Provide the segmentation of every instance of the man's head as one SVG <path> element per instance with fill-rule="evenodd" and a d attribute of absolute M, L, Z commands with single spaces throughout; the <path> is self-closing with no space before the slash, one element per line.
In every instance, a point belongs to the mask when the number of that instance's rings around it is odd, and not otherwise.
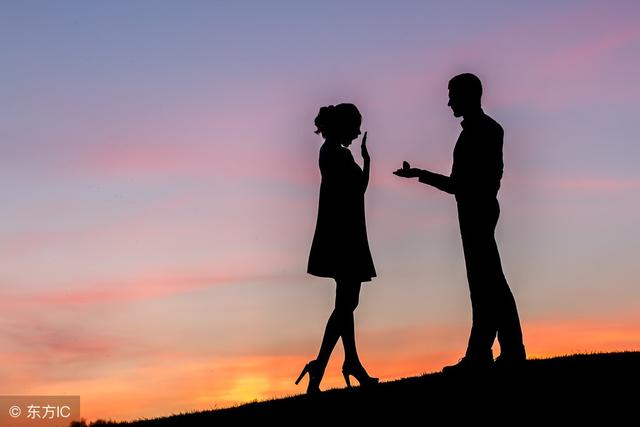
<path fill-rule="evenodd" d="M 449 94 L 449 100 L 448 104 L 451 108 L 455 117 L 460 117 L 472 112 L 476 111 L 481 108 L 482 85 L 480 80 L 476 75 L 469 73 L 465 73 L 454 76 L 448 83 Z"/>

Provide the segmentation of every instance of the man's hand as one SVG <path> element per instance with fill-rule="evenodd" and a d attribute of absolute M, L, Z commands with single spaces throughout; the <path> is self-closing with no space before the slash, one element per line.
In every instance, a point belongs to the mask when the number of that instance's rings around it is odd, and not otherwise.
<path fill-rule="evenodd" d="M 406 178 L 412 178 L 419 177 L 422 171 L 421 169 L 415 168 L 411 168 L 409 163 L 407 161 L 403 161 L 403 167 L 393 172 L 395 175 Z"/>
<path fill-rule="evenodd" d="M 370 156 L 366 145 L 367 137 L 367 132 L 365 131 L 362 141 L 361 146 L 361 152 L 363 159 L 366 163 L 370 161 Z"/>

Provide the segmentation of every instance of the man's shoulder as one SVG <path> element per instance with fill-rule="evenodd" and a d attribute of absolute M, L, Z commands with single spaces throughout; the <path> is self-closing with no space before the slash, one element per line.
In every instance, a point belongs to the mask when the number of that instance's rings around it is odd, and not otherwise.
<path fill-rule="evenodd" d="M 504 135 L 504 130 L 500 124 L 492 117 L 486 114 L 485 114 L 482 120 L 482 127 L 489 133 L 496 136 L 501 137 Z"/>
<path fill-rule="evenodd" d="M 482 122 L 483 127 L 487 130 L 498 135 L 503 135 L 504 131 L 501 125 L 494 119 L 490 116 L 486 114 L 485 113 Z"/>

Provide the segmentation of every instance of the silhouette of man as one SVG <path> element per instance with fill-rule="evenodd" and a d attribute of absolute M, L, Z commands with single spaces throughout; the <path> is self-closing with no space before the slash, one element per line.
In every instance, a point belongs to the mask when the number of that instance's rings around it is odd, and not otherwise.
<path fill-rule="evenodd" d="M 497 335 L 502 352 L 495 362 L 495 367 L 518 367 L 526 360 L 521 328 L 515 301 L 504 275 L 494 234 L 500 210 L 497 196 L 503 171 L 502 147 L 503 143 L 503 128 L 483 111 L 481 105 L 482 86 L 479 77 L 467 73 L 454 76 L 449 82 L 449 104 L 455 117 L 463 117 L 462 129 L 453 152 L 453 162 L 451 174 L 447 176 L 411 167 L 407 161 L 403 162 L 403 167 L 394 172 L 397 176 L 408 178 L 418 177 L 419 181 L 451 194 L 455 195 L 472 306 L 472 327 L 465 356 L 457 364 L 445 367 L 443 372 L 470 372 L 480 370 L 494 366 L 492 346 Z"/>

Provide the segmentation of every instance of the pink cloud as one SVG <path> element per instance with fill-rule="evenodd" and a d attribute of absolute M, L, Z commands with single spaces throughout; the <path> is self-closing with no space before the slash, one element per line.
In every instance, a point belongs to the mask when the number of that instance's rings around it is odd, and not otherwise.
<path fill-rule="evenodd" d="M 86 380 L 99 377 L 114 364 L 119 365 L 123 360 L 130 364 L 135 363 L 141 358 L 147 358 L 158 352 L 159 348 L 152 348 L 150 343 L 89 327 L 96 318 L 66 320 L 57 315 L 55 319 L 41 313 L 28 314 L 25 310 L 1 323 L 2 335 L 1 343 L 3 350 L 0 354 L 0 375 L 3 379 L 0 391 L 9 394 L 21 394 L 38 393 L 38 387 L 44 385 L 39 391 L 45 394 L 54 394 L 63 390 L 53 388 L 50 384 L 61 381 Z M 70 389 L 65 387 L 67 394 Z"/>
<path fill-rule="evenodd" d="M 564 179 L 558 181 L 554 184 L 563 189 L 572 190 L 599 191 L 623 191 L 640 189 L 640 180 L 628 179 L 604 179 L 585 178 L 581 179 Z"/>
<path fill-rule="evenodd" d="M 122 266 L 120 273 L 129 274 L 157 270 L 156 264 L 161 262 L 165 270 L 178 271 L 177 276 L 183 277 L 182 271 L 211 271 L 211 265 L 226 271 L 242 271 L 245 276 L 262 276 L 289 265 L 296 256 L 280 247 L 276 248 L 268 243 L 278 226 L 283 226 L 284 220 L 275 221 L 271 218 L 286 218 L 291 210 L 313 212 L 310 199 L 317 197 L 315 190 L 304 201 L 297 198 L 277 200 L 267 195 L 258 194 L 251 197 L 231 190 L 227 194 L 208 199 L 206 190 L 198 189 L 160 198 L 125 211 L 113 215 L 99 211 L 96 215 L 107 215 L 89 225 L 65 226 L 60 229 L 27 229 L 6 232 L 0 244 L 0 253 L 7 259 L 13 260 L 13 268 L 8 268 L 3 281 L 4 288 L 30 288 L 35 285 L 56 284 L 67 286 L 64 278 L 82 276 L 89 283 L 96 277 L 111 277 L 114 263 Z M 44 266 L 38 271 L 25 270 L 22 266 L 46 256 L 55 258 L 58 263 Z M 300 215 L 300 220 L 308 226 L 312 225 L 309 216 Z M 66 206 L 70 216 L 75 213 L 75 204 Z M 137 266 L 132 265 L 130 258 L 140 258 Z M 286 220 L 287 226 L 294 227 L 292 220 Z M 172 252 L 179 255 L 170 260 Z"/>
<path fill-rule="evenodd" d="M 84 331 L 83 325 L 74 324 L 66 325 L 57 325 L 53 322 L 46 322 L 40 319 L 28 318 L 23 318 L 18 322 L 14 322 L 12 328 L 5 328 L 4 337 L 10 341 L 10 346 L 17 349 L 16 355 L 28 361 L 32 365 L 36 365 L 44 370 L 53 363 L 68 363 L 85 360 L 107 359 L 112 356 L 115 351 L 133 343 L 124 338 L 104 335 L 98 335 Z M 28 354 L 23 353 L 26 349 Z"/>
<path fill-rule="evenodd" d="M 158 174 L 170 174 L 188 171 L 192 169 L 202 170 L 212 165 L 207 163 L 207 158 L 212 157 L 211 153 L 204 152 L 197 147 L 165 145 L 158 144 L 146 145 L 132 143 L 119 145 L 102 145 L 92 149 L 83 160 L 89 170 L 107 175 L 127 175 L 131 174 L 142 175 L 151 173 Z"/>
<path fill-rule="evenodd" d="M 552 194 L 556 192 L 597 193 L 623 193 L 640 189 L 640 180 L 636 179 L 597 177 L 592 178 L 583 176 L 579 177 L 557 177 L 553 178 L 547 177 L 534 180 L 526 179 L 516 176 L 511 176 L 503 182 L 503 189 L 513 191 L 518 188 L 527 187 L 527 191 L 536 190 L 544 190 L 548 194 Z"/>
<path fill-rule="evenodd" d="M 225 142 L 233 139 L 217 140 L 207 147 L 194 140 L 183 140 L 179 146 L 174 145 L 169 141 L 152 145 L 136 143 L 117 145 L 104 144 L 83 152 L 71 167 L 79 175 L 96 178 L 135 177 L 163 178 L 176 177 L 193 177 L 214 183 L 221 179 L 233 186 L 234 180 L 243 181 L 282 181 L 297 184 L 312 184 L 316 179 L 317 155 L 309 156 L 286 152 L 287 144 L 274 144 L 273 141 L 278 139 L 277 135 L 264 131 L 260 134 L 248 135 L 234 141 L 233 145 L 227 146 Z M 308 141 L 303 141 L 299 144 L 308 143 L 313 150 L 319 149 L 320 141 L 312 147 L 314 137 L 310 137 Z M 237 119 L 238 126 L 242 126 L 241 120 Z M 209 136 L 203 134 L 201 138 Z"/>
<path fill-rule="evenodd" d="M 596 38 L 578 44 L 558 54 L 549 56 L 547 60 L 550 68 L 557 70 L 559 68 L 565 69 L 570 72 L 575 72 L 578 67 L 592 67 L 598 64 L 599 60 L 611 51 L 640 40 L 640 29 L 635 25 L 626 26 L 621 27 L 617 26 L 610 29 L 611 33 L 606 33 Z"/>
<path fill-rule="evenodd" d="M 235 179 L 283 180 L 300 183 L 313 182 L 317 156 L 308 157 L 304 154 L 316 152 L 320 145 L 319 137 L 313 134 L 313 111 L 304 112 L 300 105 L 289 105 L 277 95 L 287 91 L 275 86 L 270 93 L 252 94 L 252 98 L 238 100 L 239 105 L 233 106 L 212 104 L 194 111 L 190 110 L 177 112 L 174 120 L 155 123 L 124 122 L 111 135 L 101 136 L 95 144 L 73 145 L 68 148 L 72 151 L 66 166 L 68 171 L 83 176 L 98 178 L 123 177 L 196 177 L 200 179 L 214 179 L 221 178 L 231 182 Z M 308 122 L 308 131 L 302 135 L 298 133 L 303 127 L 300 120 L 294 120 L 293 115 Z M 286 140 L 296 144 L 293 148 Z"/>
<path fill-rule="evenodd" d="M 294 275 L 290 276 L 276 275 L 253 276 L 240 273 L 228 273 L 228 274 L 165 276 L 152 276 L 127 279 L 96 282 L 88 286 L 69 286 L 62 290 L 49 290 L 37 292 L 3 292 L 0 299 L 2 305 L 6 309 L 13 309 L 31 306 L 40 307 L 84 305 L 91 304 L 104 304 L 161 298 L 215 286 L 222 286 L 237 283 L 278 280 L 280 282 L 299 278 Z"/>
<path fill-rule="evenodd" d="M 564 193 L 568 191 L 572 192 L 611 193 L 621 193 L 640 189 L 640 180 L 631 178 L 599 177 L 588 177 L 584 176 L 570 177 L 565 176 L 559 177 L 552 177 L 546 176 L 542 178 L 536 178 L 529 176 L 520 176 L 516 173 L 511 173 L 503 181 L 501 185 L 502 190 L 511 192 L 520 191 L 524 188 L 528 191 L 538 191 L 543 190 L 548 194 L 552 194 L 559 191 Z"/>

